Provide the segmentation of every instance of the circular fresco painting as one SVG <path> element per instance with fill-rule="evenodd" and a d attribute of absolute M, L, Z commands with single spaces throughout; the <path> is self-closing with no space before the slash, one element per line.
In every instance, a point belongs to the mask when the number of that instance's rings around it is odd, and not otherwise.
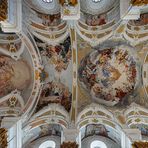
<path fill-rule="evenodd" d="M 121 45 L 115 47 L 100 49 L 102 50 L 97 50 L 97 48 L 84 58 L 81 62 L 79 70 L 79 79 L 84 88 L 88 89 L 90 93 L 90 94 L 95 101 L 104 104 L 108 106 L 113 106 L 124 100 L 126 96 L 132 93 L 136 86 L 138 72 L 137 68 L 136 59 L 131 52 L 132 49 L 130 47 Z"/>

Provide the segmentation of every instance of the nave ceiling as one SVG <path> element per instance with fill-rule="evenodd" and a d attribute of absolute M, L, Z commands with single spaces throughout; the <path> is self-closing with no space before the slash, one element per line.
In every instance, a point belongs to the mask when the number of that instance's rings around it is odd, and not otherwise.
<path fill-rule="evenodd" d="M 56 128 L 68 128 L 72 124 L 81 129 L 81 136 L 85 134 L 87 127 L 95 126 L 100 123 L 99 129 L 104 128 L 107 132 L 106 138 L 107 138 L 117 145 L 121 145 L 121 140 L 118 136 L 123 128 L 136 128 L 140 130 L 144 139 L 148 139 L 148 122 L 147 118 L 148 112 L 147 108 L 148 106 L 148 70 L 148 12 L 146 8 L 142 11 L 138 20 L 125 20 L 121 17 L 120 0 L 102 0 L 98 2 L 87 0 L 78 0 L 63 1 L 54 0 L 50 2 L 45 2 L 42 0 L 22 0 L 22 33 L 4 33 L 2 24 L 0 35 L 0 112 L 1 118 L 8 117 L 23 117 L 24 123 L 24 132 L 27 130 L 24 141 L 25 144 L 32 143 L 42 137 L 43 131 L 46 137 L 50 136 L 50 131 L 52 136 L 62 136 L 58 132 L 50 130 Z M 104 123 L 107 126 L 103 127 Z"/>

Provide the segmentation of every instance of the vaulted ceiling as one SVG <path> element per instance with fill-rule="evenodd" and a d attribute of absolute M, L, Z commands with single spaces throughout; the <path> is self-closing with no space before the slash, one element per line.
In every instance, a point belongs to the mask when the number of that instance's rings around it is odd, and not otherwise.
<path fill-rule="evenodd" d="M 147 11 L 141 11 L 139 20 L 124 20 L 121 16 L 121 2 L 117 0 L 102 0 L 98 1 L 84 0 L 77 1 L 73 0 L 64 2 L 60 4 L 58 0 L 54 0 L 50 2 L 41 0 L 24 0 L 22 4 L 22 32 L 17 34 L 13 33 L 5 33 L 1 31 L 0 38 L 0 104 L 0 116 L 18 116 L 25 115 L 25 131 L 27 127 L 29 130 L 39 134 L 42 126 L 48 124 L 51 120 L 54 125 L 58 123 L 66 127 L 72 123 L 78 123 L 77 126 L 83 127 L 84 122 L 91 122 L 99 123 L 100 121 L 94 121 L 93 119 L 87 120 L 87 117 L 96 116 L 104 117 L 106 120 L 100 119 L 102 123 L 106 124 L 114 129 L 117 129 L 116 123 L 122 127 L 136 127 L 137 123 L 143 126 L 148 122 L 142 118 L 148 112 L 147 108 L 148 78 L 147 70 L 148 62 L 147 54 L 148 52 L 148 15 Z M 133 110 L 138 107 L 138 121 L 130 118 L 136 114 Z M 90 109 L 87 113 L 88 107 L 90 104 Z M 133 126 L 130 120 L 134 121 Z M 57 119 L 53 121 L 53 116 Z M 96 111 L 94 108 L 101 109 Z M 28 140 L 26 135 L 26 141 Z"/>

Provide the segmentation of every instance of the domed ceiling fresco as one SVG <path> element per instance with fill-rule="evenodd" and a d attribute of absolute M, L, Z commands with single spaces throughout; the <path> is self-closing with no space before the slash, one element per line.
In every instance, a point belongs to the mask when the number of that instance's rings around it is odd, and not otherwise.
<path fill-rule="evenodd" d="M 78 105 L 80 110 L 86 105 L 91 102 L 95 102 L 101 104 L 102 104 L 111 109 L 122 109 L 134 102 L 144 106 L 148 106 L 147 105 L 145 90 L 143 87 L 141 74 L 142 72 L 141 67 L 142 69 L 142 63 L 146 53 L 144 54 L 139 53 L 142 49 L 140 51 L 139 47 L 141 48 L 143 47 L 137 46 L 133 47 L 122 40 L 109 40 L 94 47 L 87 43 L 82 39 L 78 42 L 78 60 L 79 64 L 78 69 L 78 99 Z M 143 57 L 141 60 L 141 55 Z"/>
<path fill-rule="evenodd" d="M 79 79 L 83 87 L 90 91 L 89 92 L 93 100 L 102 104 L 104 104 L 108 106 L 113 106 L 120 103 L 121 104 L 127 104 L 129 95 L 133 93 L 137 86 L 139 81 L 139 73 L 140 68 L 138 65 L 138 60 L 134 54 L 133 48 L 124 44 L 115 42 L 110 44 L 105 42 L 103 45 L 98 46 L 100 47 L 95 47 L 92 52 L 87 55 L 86 56 L 81 62 L 79 70 Z"/>

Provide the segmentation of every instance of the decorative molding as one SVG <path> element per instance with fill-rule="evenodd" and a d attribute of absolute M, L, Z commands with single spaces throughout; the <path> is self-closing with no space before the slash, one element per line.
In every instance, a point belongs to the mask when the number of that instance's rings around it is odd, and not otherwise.
<path fill-rule="evenodd" d="M 63 142 L 63 143 L 60 148 L 78 148 L 78 144 L 75 142 Z"/>
<path fill-rule="evenodd" d="M 148 1 L 146 0 L 131 0 L 131 4 L 134 6 L 136 6 L 147 5 L 148 3 Z"/>
<path fill-rule="evenodd" d="M 3 21 L 7 19 L 8 9 L 8 4 L 7 0 L 0 0 L 0 21 Z"/>
<path fill-rule="evenodd" d="M 139 142 L 135 142 L 132 144 L 132 148 L 147 148 L 148 146 L 148 142 L 144 142 L 140 141 Z"/>

